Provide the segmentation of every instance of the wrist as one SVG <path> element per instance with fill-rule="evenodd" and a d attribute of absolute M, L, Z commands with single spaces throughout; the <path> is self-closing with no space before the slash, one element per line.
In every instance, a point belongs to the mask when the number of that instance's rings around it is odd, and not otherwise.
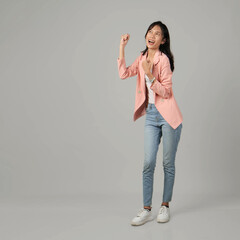
<path fill-rule="evenodd" d="M 154 83 L 156 80 L 156 79 L 155 77 L 152 83 L 153 85 Z"/>
<path fill-rule="evenodd" d="M 150 78 L 149 81 L 153 84 L 156 79 L 154 76 L 151 80 Z"/>

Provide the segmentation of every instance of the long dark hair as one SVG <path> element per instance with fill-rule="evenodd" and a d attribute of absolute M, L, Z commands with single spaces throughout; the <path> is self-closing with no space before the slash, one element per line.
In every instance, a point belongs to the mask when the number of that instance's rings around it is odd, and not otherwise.
<path fill-rule="evenodd" d="M 166 40 L 164 44 L 160 44 L 159 49 L 159 50 L 167 55 L 169 59 L 170 63 L 170 66 L 173 73 L 174 69 L 174 57 L 170 49 L 170 37 L 169 32 L 167 26 L 160 21 L 156 21 L 156 22 L 151 23 L 147 30 L 146 34 L 145 35 L 145 40 L 147 35 L 147 34 L 149 30 L 150 30 L 156 25 L 158 25 L 161 29 L 163 37 L 163 39 L 165 38 Z M 145 49 L 146 50 L 141 51 L 142 55 L 143 55 L 147 52 L 148 48 L 147 45 Z"/>

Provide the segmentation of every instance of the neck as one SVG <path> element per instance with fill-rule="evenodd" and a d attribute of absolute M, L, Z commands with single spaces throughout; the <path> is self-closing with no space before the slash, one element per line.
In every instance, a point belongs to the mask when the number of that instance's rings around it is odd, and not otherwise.
<path fill-rule="evenodd" d="M 149 49 L 148 47 L 147 56 L 148 58 L 152 59 L 154 56 L 157 50 L 158 49 Z"/>

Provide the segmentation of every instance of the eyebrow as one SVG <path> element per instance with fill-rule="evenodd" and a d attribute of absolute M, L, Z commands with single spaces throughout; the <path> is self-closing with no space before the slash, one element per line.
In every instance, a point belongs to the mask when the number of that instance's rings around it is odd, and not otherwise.
<path fill-rule="evenodd" d="M 161 33 L 160 31 L 156 31 L 156 32 Z M 152 30 L 151 28 L 149 31 Z"/>

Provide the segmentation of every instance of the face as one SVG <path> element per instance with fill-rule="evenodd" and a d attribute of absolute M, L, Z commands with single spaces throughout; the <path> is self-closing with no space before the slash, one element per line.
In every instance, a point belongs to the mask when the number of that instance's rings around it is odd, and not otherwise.
<path fill-rule="evenodd" d="M 163 40 L 161 28 L 157 25 L 155 25 L 152 29 L 148 31 L 146 38 L 146 44 L 149 49 L 159 49 L 160 44 L 162 44 L 166 41 L 164 40 Z M 152 41 L 154 43 L 151 43 Z M 149 42 L 150 40 L 151 42 Z"/>

